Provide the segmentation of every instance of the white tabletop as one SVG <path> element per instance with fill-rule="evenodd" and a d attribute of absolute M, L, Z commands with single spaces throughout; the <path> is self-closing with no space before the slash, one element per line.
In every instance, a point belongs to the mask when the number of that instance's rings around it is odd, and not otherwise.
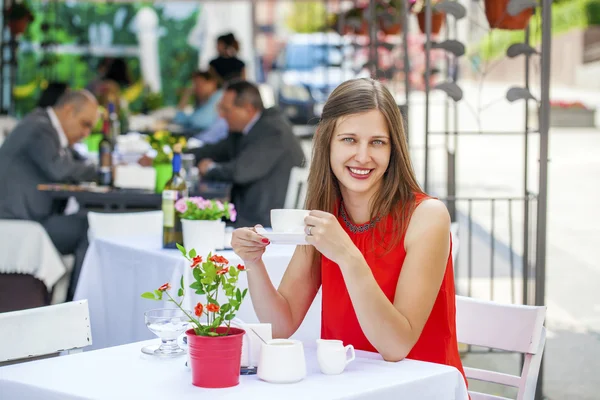
<path fill-rule="evenodd" d="M 241 376 L 239 386 L 225 389 L 203 389 L 191 385 L 191 372 L 185 365 L 186 356 L 173 359 L 158 359 L 142 354 L 140 349 L 154 340 L 15 365 L 0 368 L 0 393 L 2 400 L 14 400 L 42 399 L 46 400 L 95 399 L 126 400 L 137 399 L 236 399 L 289 399 L 403 399 L 464 400 L 468 398 L 463 378 L 457 369 L 449 366 L 410 360 L 393 363 L 384 362 L 375 353 L 356 352 L 356 358 L 341 375 L 330 376 L 321 374 L 318 368 L 314 347 L 307 343 L 305 350 L 308 376 L 302 381 L 294 384 L 270 384 L 260 380 L 255 376 Z"/>
<path fill-rule="evenodd" d="M 84 261 L 75 296 L 75 300 L 87 299 L 89 304 L 92 335 L 92 350 L 150 339 L 155 336 L 146 328 L 144 321 L 144 312 L 154 308 L 173 307 L 172 303 L 151 301 L 140 297 L 143 292 L 152 291 L 168 281 L 177 289 L 182 274 L 186 275 L 186 287 L 191 283 L 191 270 L 188 263 L 178 250 L 166 250 L 162 248 L 160 235 L 142 237 L 122 237 L 111 239 L 96 239 L 91 243 Z M 282 245 L 269 245 L 263 257 L 269 275 L 274 285 L 278 287 L 296 246 Z M 310 341 L 320 337 L 320 318 L 321 302 L 319 293 L 301 326 L 293 337 L 300 340 Z M 248 295 L 236 315 L 246 323 L 259 322 L 254 312 L 250 296 Z M 232 250 L 216 252 L 227 258 L 233 266 L 242 262 Z M 191 309 L 201 298 L 188 290 L 184 306 Z M 247 287 L 246 274 L 240 274 L 239 286 L 242 290 Z"/>

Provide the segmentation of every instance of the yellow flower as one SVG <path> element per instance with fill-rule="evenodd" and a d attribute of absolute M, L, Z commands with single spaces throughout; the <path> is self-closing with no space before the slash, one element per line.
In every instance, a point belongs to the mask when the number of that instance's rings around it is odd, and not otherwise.
<path fill-rule="evenodd" d="M 167 134 L 168 136 L 168 132 L 164 130 L 161 130 L 154 133 L 153 138 L 156 140 L 162 140 Z"/>
<path fill-rule="evenodd" d="M 182 145 L 184 147 L 186 146 L 187 142 L 185 137 L 180 137 L 178 143 Z"/>

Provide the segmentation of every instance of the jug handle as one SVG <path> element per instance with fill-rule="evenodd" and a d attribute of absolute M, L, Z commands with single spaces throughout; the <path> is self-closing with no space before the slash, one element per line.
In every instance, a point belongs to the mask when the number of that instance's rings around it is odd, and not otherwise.
<path fill-rule="evenodd" d="M 350 350 L 351 351 L 351 355 L 349 359 L 346 360 L 346 365 L 347 365 L 352 361 L 355 359 L 355 353 L 353 345 L 348 345 L 344 347 L 347 354 L 348 350 Z"/>

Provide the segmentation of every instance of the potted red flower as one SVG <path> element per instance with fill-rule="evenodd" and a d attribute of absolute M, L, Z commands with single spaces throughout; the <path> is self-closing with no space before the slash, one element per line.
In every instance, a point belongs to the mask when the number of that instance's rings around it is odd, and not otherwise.
<path fill-rule="evenodd" d="M 425 10 L 426 0 L 410 0 L 410 6 L 411 12 L 417 16 L 418 24 L 421 32 L 426 34 L 426 14 Z M 432 9 L 431 33 L 435 35 L 439 34 L 443 25 L 445 21 L 445 14 L 441 12 L 438 12 Z M 438 0 L 432 0 L 431 3 L 432 8 L 440 1 Z"/>
<path fill-rule="evenodd" d="M 25 2 L 20 3 L 13 3 L 10 7 L 5 10 L 4 14 L 4 18 L 10 30 L 12 35 L 18 35 L 24 33 L 29 23 L 33 22 L 34 18 L 33 14 L 30 9 Z"/>
<path fill-rule="evenodd" d="M 517 30 L 522 30 L 526 28 L 530 18 L 533 13 L 533 8 L 526 9 L 514 16 L 510 15 L 507 10 L 507 7 L 510 0 L 485 0 L 485 12 L 490 28 L 494 29 Z"/>
<path fill-rule="evenodd" d="M 226 258 L 216 254 L 208 254 L 206 261 L 192 249 L 188 251 L 178 243 L 179 250 L 189 262 L 193 272 L 194 282 L 189 286 L 196 294 L 205 296 L 207 301 L 197 303 L 191 316 L 182 307 L 183 299 L 178 300 L 174 297 L 182 298 L 185 294 L 183 275 L 180 281 L 180 287 L 175 297 L 169 292 L 171 285 L 166 283 L 153 292 L 142 293 L 143 298 L 162 301 L 164 296 L 188 315 L 193 328 L 186 331 L 192 374 L 192 384 L 203 388 L 222 388 L 236 386 L 239 382 L 243 336 L 246 331 L 231 326 L 231 322 L 235 317 L 240 306 L 247 293 L 247 288 L 242 291 L 237 287 L 239 274 L 247 271 L 243 265 L 231 266 Z M 220 293 L 227 301 L 219 302 L 217 298 Z"/>

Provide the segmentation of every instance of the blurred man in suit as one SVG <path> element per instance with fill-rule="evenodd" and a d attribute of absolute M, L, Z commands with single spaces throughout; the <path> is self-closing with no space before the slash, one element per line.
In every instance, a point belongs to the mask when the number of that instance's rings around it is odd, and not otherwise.
<path fill-rule="evenodd" d="M 60 203 L 55 201 L 46 193 L 37 190 L 38 184 L 57 183 L 76 183 L 96 180 L 96 167 L 75 158 L 71 146 L 90 134 L 98 118 L 98 105 L 95 98 L 90 92 L 84 90 L 65 92 L 53 107 L 38 108 L 26 116 L 9 135 L 0 150 L 0 218 L 31 220 L 42 223 L 60 254 L 75 254 L 75 264 L 68 293 L 68 300 L 72 299 L 82 263 L 87 247 L 87 218 L 85 214 L 64 215 L 64 202 Z"/>
<path fill-rule="evenodd" d="M 304 154 L 298 139 L 294 134 L 290 123 L 280 111 L 274 108 L 264 109 L 258 86 L 246 81 L 234 81 L 227 86 L 218 106 L 221 116 L 227 121 L 230 132 L 227 138 L 217 143 L 188 151 L 195 155 L 200 173 L 205 180 L 232 182 L 231 200 L 235 205 L 239 216 L 234 226 L 253 226 L 257 224 L 270 227 L 270 209 L 283 208 L 292 166 L 303 166 Z"/>

